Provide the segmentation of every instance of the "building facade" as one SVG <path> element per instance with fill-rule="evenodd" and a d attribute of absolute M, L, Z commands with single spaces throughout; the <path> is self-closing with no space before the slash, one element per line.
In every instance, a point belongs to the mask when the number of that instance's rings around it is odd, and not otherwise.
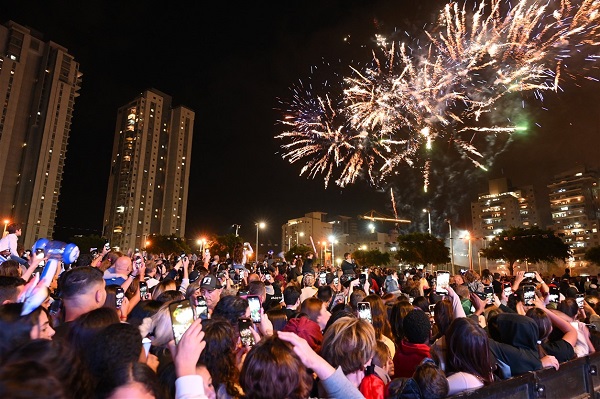
<path fill-rule="evenodd" d="M 484 237 L 489 239 L 494 236 L 511 227 L 531 227 L 539 224 L 539 217 L 535 199 L 533 186 L 526 186 L 518 188 L 512 188 L 507 178 L 501 178 L 488 181 L 489 191 L 490 192 L 479 194 L 477 201 L 471 203 L 471 207 L 473 231 L 474 236 L 480 238 Z"/>
<path fill-rule="evenodd" d="M 183 106 L 172 108 L 172 97 L 154 89 L 148 89 L 139 96 L 118 110 L 103 223 L 104 236 L 110 240 L 112 246 L 123 250 L 145 248 L 147 241 L 152 234 L 185 236 L 185 229 L 194 119 L 195 115 L 193 111 Z"/>
<path fill-rule="evenodd" d="M 79 65 L 67 49 L 51 41 L 44 41 L 40 33 L 10 21 L 0 27 L 0 95 L 3 105 L 0 116 L 0 146 L 3 154 L 0 158 L 0 219 L 22 223 L 23 234 L 19 242 L 28 248 L 39 238 L 52 238 L 53 234 L 74 107 L 82 81 Z"/>
<path fill-rule="evenodd" d="M 600 222 L 600 176 L 598 172 L 584 167 L 579 167 L 554 176 L 553 180 L 548 186 L 552 220 L 552 224 L 550 228 L 557 232 L 562 237 L 564 242 L 569 245 L 572 252 L 572 262 L 576 262 L 573 266 L 581 265 L 586 251 L 591 247 L 600 245 L 600 236 L 598 230 Z"/>

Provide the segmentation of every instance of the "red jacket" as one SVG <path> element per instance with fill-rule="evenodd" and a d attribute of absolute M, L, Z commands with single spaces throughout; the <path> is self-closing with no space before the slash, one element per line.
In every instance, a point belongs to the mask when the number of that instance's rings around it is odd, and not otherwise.
<path fill-rule="evenodd" d="M 360 392 L 364 395 L 365 399 L 383 399 L 388 396 L 387 390 L 384 382 L 381 378 L 374 374 L 369 375 L 364 377 L 361 382 L 359 388 Z"/>
<path fill-rule="evenodd" d="M 396 352 L 393 360 L 394 364 L 394 378 L 403 377 L 408 378 L 412 376 L 416 368 L 424 358 L 430 357 L 430 346 L 426 344 L 416 344 L 403 340 L 400 344 L 396 346 Z"/>

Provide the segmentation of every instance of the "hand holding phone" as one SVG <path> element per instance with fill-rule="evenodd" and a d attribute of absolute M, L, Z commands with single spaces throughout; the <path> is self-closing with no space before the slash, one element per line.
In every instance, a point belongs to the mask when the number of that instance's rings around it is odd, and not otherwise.
<path fill-rule="evenodd" d="M 584 308 L 584 294 L 579 293 L 576 297 L 576 301 L 579 308 L 582 309 Z"/>
<path fill-rule="evenodd" d="M 175 342 L 176 346 L 185 332 L 194 321 L 194 311 L 192 306 L 189 300 L 182 300 L 180 301 L 175 301 L 170 304 L 169 307 L 171 318 L 172 329 Z"/>
<path fill-rule="evenodd" d="M 261 309 L 262 305 L 258 296 L 254 295 L 248 295 L 246 299 L 248 300 L 250 310 L 250 314 L 251 318 L 254 323 L 260 323 L 261 321 Z"/>
<path fill-rule="evenodd" d="M 115 304 L 117 309 L 120 309 L 123 303 L 124 297 L 125 297 L 124 290 L 123 288 L 119 286 L 119 287 L 116 288 L 115 297 Z"/>
<path fill-rule="evenodd" d="M 369 302 L 358 302 L 357 306 L 358 314 L 359 318 L 364 319 L 372 323 L 372 316 L 370 304 Z"/>
<path fill-rule="evenodd" d="M 449 271 L 442 270 L 438 270 L 437 272 L 435 292 L 440 295 L 448 295 L 447 285 L 448 286 L 449 285 L 450 273 Z"/>
<path fill-rule="evenodd" d="M 140 295 L 140 299 L 143 300 L 147 299 L 147 295 L 148 287 L 146 282 L 144 281 L 140 281 L 139 285 Z"/>
<path fill-rule="evenodd" d="M 244 346 L 249 348 L 255 345 L 255 341 L 254 336 L 252 332 L 253 325 L 253 321 L 249 318 L 242 317 L 238 319 L 238 328 L 241 342 Z"/>
<path fill-rule="evenodd" d="M 524 305 L 527 306 L 534 306 L 535 298 L 535 286 L 531 285 L 524 285 L 523 287 L 523 291 Z"/>

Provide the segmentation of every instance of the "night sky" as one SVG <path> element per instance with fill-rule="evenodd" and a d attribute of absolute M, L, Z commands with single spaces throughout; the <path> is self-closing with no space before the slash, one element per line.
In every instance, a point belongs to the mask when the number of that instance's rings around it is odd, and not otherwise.
<path fill-rule="evenodd" d="M 442 1 L 386 0 L 289 1 L 266 4 L 258 2 L 167 2 L 157 3 L 138 1 L 111 2 L 96 0 L 36 1 L 23 0 L 0 3 L 0 22 L 11 20 L 41 32 L 45 38 L 66 47 L 79 63 L 84 80 L 76 103 L 57 217 L 56 238 L 65 240 L 75 234 L 100 234 L 117 109 L 148 88 L 155 88 L 172 96 L 174 105 L 186 105 L 196 112 L 188 205 L 187 238 L 235 232 L 231 224 L 241 224 L 240 234 L 253 242 L 256 220 L 268 223 L 260 239 L 279 242 L 283 222 L 315 210 L 352 216 L 373 210 L 392 215 L 389 189 L 372 188 L 363 180 L 343 189 L 332 184 L 326 189 L 320 176 L 312 180 L 298 176 L 301 164 L 291 165 L 280 157 L 281 141 L 273 138 L 280 131 L 280 99 L 290 99 L 292 85 L 315 78 L 314 70 L 348 75 L 350 64 L 364 64 L 370 60 L 376 33 L 401 37 L 404 29 L 417 36 L 425 23 L 433 21 Z M 546 93 L 543 104 L 529 95 L 513 99 L 506 112 L 518 109 L 531 121 L 528 133 L 513 136 L 502 152 L 495 154 L 493 165 L 487 173 L 440 151 L 439 162 L 434 163 L 431 189 L 424 195 L 420 172 L 406 167 L 389 184 L 395 188 L 399 217 L 415 220 L 410 229 L 426 229 L 427 220 L 421 208 L 431 207 L 434 235 L 447 236 L 446 217 L 453 218 L 453 228 L 467 228 L 470 224 L 470 202 L 487 189 L 487 179 L 506 176 L 517 186 L 535 184 L 541 205 L 548 207 L 545 186 L 552 175 L 584 163 L 597 168 L 600 164 L 600 83 L 581 78 L 563 85 L 564 93 Z M 382 225 L 380 231 L 393 226 Z"/>

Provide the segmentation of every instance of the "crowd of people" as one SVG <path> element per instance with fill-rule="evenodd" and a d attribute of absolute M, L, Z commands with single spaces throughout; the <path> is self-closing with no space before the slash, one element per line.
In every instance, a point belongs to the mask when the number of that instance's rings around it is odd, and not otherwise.
<path fill-rule="evenodd" d="M 442 272 L 430 273 L 415 268 L 404 270 L 356 264 L 348 252 L 339 268 L 323 266 L 314 254 L 284 259 L 266 255 L 264 261 L 248 263 L 249 246 L 239 242 L 232 252 L 232 258 L 222 259 L 207 252 L 200 258 L 193 254 L 120 253 L 107 246 L 57 268 L 49 286 L 40 288 L 39 276 L 48 257 L 15 255 L 27 261 L 21 263 L 8 254 L 0 265 L 0 398 L 157 398 L 197 399 L 202 398 L 428 398 L 444 398 L 464 391 L 477 389 L 518 375 L 548 367 L 559 369 L 562 362 L 593 353 L 599 347 L 598 278 L 571 277 L 568 268 L 563 276 L 543 276 L 536 272 L 518 272 L 513 277 L 471 270 L 442 279 Z"/>

